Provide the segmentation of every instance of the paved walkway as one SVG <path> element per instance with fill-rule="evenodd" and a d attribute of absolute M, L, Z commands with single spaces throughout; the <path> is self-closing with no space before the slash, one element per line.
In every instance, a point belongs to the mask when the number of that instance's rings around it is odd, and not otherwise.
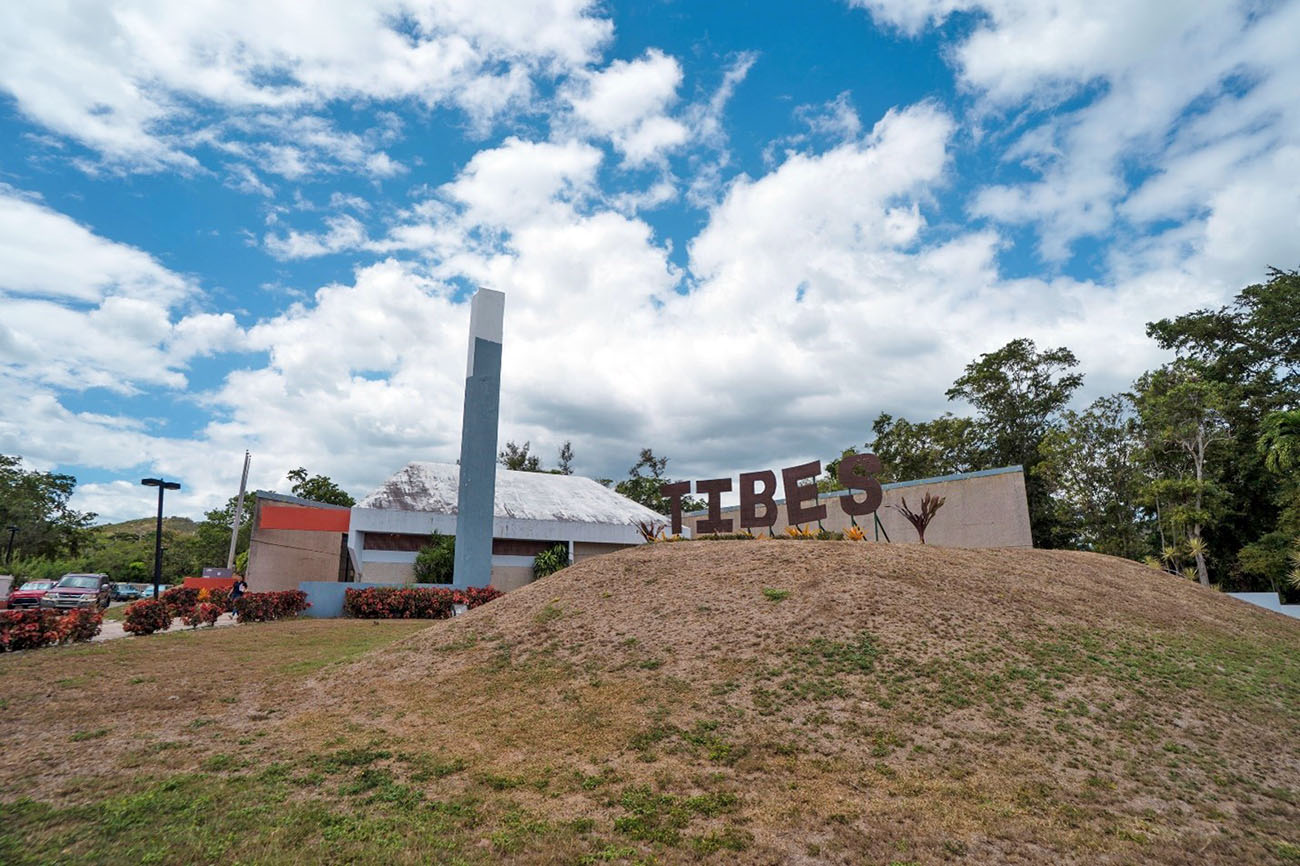
<path fill-rule="evenodd" d="M 124 624 L 120 621 L 105 620 L 102 625 L 100 634 L 93 638 L 91 642 L 98 642 L 131 636 L 124 628 Z M 214 625 L 219 628 L 238 625 L 233 614 L 223 614 Z M 171 631 L 190 629 L 179 617 L 172 620 Z M 198 629 L 208 629 L 207 625 L 201 625 Z"/>

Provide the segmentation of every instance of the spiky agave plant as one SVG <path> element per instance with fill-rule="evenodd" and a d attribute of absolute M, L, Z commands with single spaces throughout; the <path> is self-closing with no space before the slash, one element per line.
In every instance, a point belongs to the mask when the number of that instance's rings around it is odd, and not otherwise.
<path fill-rule="evenodd" d="M 1292 567 L 1287 577 L 1287 580 L 1291 587 L 1300 590 L 1300 548 L 1298 548 L 1291 553 L 1289 558 Z"/>

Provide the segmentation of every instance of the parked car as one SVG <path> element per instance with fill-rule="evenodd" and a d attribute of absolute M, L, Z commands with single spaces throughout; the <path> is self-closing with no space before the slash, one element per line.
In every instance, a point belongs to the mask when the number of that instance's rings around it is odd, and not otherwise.
<path fill-rule="evenodd" d="M 10 607 L 15 609 L 39 607 L 43 596 L 57 583 L 52 580 L 33 580 L 25 583 L 18 589 L 11 593 L 9 601 Z"/>
<path fill-rule="evenodd" d="M 141 589 L 137 585 L 129 583 L 114 583 L 112 590 L 112 599 L 115 601 L 129 601 L 141 598 Z"/>
<path fill-rule="evenodd" d="M 66 610 L 96 606 L 107 609 L 110 601 L 111 583 L 105 574 L 82 574 L 70 573 L 63 576 L 55 586 L 46 592 L 40 601 L 40 607 Z"/>
<path fill-rule="evenodd" d="M 142 588 L 139 598 L 144 599 L 150 599 L 154 597 L 154 587 L 151 583 Z M 161 584 L 159 587 L 159 594 L 165 593 L 172 586 L 168 584 Z"/>

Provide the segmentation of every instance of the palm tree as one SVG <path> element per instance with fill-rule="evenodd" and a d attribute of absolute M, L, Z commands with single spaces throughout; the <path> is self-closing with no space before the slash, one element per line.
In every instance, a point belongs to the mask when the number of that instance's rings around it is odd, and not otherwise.
<path fill-rule="evenodd" d="M 1300 409 L 1274 412 L 1264 419 L 1262 432 L 1258 442 L 1258 448 L 1264 456 L 1266 468 L 1273 472 L 1280 474 L 1300 466 Z"/>

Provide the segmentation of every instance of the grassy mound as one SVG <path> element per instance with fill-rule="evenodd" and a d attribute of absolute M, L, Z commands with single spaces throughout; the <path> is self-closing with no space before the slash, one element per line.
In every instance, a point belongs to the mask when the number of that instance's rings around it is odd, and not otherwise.
<path fill-rule="evenodd" d="M 1134 564 L 1095 555 L 1041 551 L 974 551 L 855 543 L 766 541 L 681 543 L 630 550 L 569 568 L 455 620 L 437 623 L 352 661 L 304 667 L 298 683 L 249 693 L 225 712 L 202 708 L 216 743 L 175 749 L 165 766 L 104 736 L 113 797 L 62 771 L 54 753 L 36 771 L 50 781 L 26 801 L 12 764 L 0 759 L 0 798 L 17 821 L 0 841 L 0 860 L 26 850 L 51 827 L 83 829 L 82 843 L 115 853 L 134 837 L 133 857 L 173 862 L 218 855 L 231 862 L 364 862 L 1141 863 L 1264 863 L 1300 860 L 1300 625 Z M 183 841 L 149 828 L 149 807 L 189 830 Z M 251 628 L 193 636 L 210 648 L 245 638 Z M 258 728 L 242 750 L 223 748 L 223 734 Z M 196 711 L 181 706 L 168 721 L 181 730 Z M 50 737 L 69 736 L 57 719 L 45 718 Z M 227 819 L 233 801 L 244 820 Z"/>

